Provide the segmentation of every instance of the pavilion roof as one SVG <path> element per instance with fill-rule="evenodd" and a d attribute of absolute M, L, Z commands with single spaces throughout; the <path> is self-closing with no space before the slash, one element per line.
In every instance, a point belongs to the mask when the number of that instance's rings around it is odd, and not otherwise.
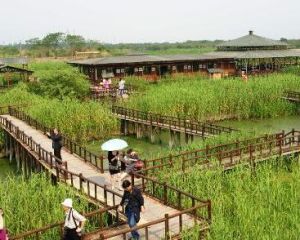
<path fill-rule="evenodd" d="M 11 72 L 16 72 L 23 73 L 25 72 L 31 74 L 33 73 L 33 71 L 17 67 L 6 65 L 0 65 L 0 73 Z"/>
<path fill-rule="evenodd" d="M 253 31 L 249 31 L 249 34 L 233 40 L 227 41 L 218 45 L 217 48 L 223 50 L 221 49 L 231 50 L 231 48 L 235 49 L 242 48 L 259 48 L 263 49 L 264 48 L 268 49 L 272 48 L 281 49 L 286 49 L 288 46 L 288 44 L 284 42 L 270 39 L 253 34 Z"/>
<path fill-rule="evenodd" d="M 300 57 L 300 49 L 287 49 L 285 50 L 263 50 L 241 51 L 217 51 L 203 54 L 199 55 L 165 55 L 161 56 L 147 55 L 138 55 L 116 56 L 90 59 L 73 61 L 67 62 L 75 65 L 100 66 L 136 64 L 159 64 L 181 62 L 201 61 L 223 59 L 233 59 L 231 60 L 240 59 L 263 58 L 273 58 L 296 57 Z"/>

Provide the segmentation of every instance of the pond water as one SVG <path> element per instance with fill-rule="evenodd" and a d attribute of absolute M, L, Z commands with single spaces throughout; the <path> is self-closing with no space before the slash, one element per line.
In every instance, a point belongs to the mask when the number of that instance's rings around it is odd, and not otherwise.
<path fill-rule="evenodd" d="M 218 123 L 219 125 L 231 127 L 238 129 L 242 131 L 253 132 L 260 134 L 279 132 L 283 130 L 287 132 L 293 129 L 300 130 L 300 116 L 287 116 L 289 117 L 284 117 L 268 119 L 256 120 L 243 120 L 239 121 L 237 120 L 223 121 Z M 156 157 L 158 152 L 163 153 L 164 155 L 168 154 L 169 150 L 168 139 L 169 141 L 169 133 L 167 130 L 163 130 L 159 138 L 157 137 L 156 143 L 151 143 L 148 138 L 137 139 L 134 135 L 126 136 L 118 136 L 128 142 L 129 146 L 135 150 L 140 154 L 141 158 L 148 158 L 152 155 Z M 105 140 L 101 141 L 95 141 L 91 142 L 86 146 L 89 150 L 97 154 L 103 154 L 100 148 L 101 144 L 106 141 Z M 194 137 L 194 141 L 199 142 L 203 139 L 199 137 Z M 180 143 L 184 146 L 184 137 L 182 133 Z"/>
<path fill-rule="evenodd" d="M 225 126 L 229 126 L 238 129 L 242 131 L 249 131 L 263 134 L 268 133 L 272 133 L 279 132 L 283 130 L 287 132 L 291 131 L 294 127 L 295 130 L 300 130 L 300 115 L 298 116 L 292 116 L 276 118 L 269 119 L 255 120 L 227 121 L 223 121 L 219 123 L 220 125 Z"/>

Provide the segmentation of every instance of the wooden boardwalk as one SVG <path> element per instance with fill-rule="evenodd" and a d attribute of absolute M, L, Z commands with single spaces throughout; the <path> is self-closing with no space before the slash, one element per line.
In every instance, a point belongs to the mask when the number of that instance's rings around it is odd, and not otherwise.
<path fill-rule="evenodd" d="M 156 159 L 144 160 L 145 168 L 141 172 L 149 176 L 155 176 L 157 171 L 164 169 L 170 170 L 170 168 L 176 171 L 188 172 L 189 170 L 197 165 L 204 169 L 210 169 L 222 167 L 225 171 L 241 165 L 246 165 L 255 166 L 256 163 L 268 160 L 273 157 L 278 157 L 287 155 L 298 154 L 300 153 L 300 131 L 293 130 L 287 133 L 283 132 L 250 139 L 246 139 L 242 141 L 238 141 L 226 144 L 214 146 L 207 146 L 203 149 L 199 149 Z"/>
<path fill-rule="evenodd" d="M 111 191 L 102 191 L 96 186 L 105 186 L 109 185 L 109 176 L 108 172 L 102 173 L 92 165 L 82 159 L 77 155 L 71 153 L 65 149 L 62 149 L 62 157 L 63 161 L 67 162 L 68 171 L 72 173 L 68 177 L 69 179 L 65 181 L 77 189 L 81 189 L 90 197 L 104 203 L 108 206 L 112 206 L 118 204 L 120 201 L 120 196 L 121 192 Z M 144 195 L 146 209 L 145 213 L 141 213 L 141 219 L 138 225 L 144 225 L 155 220 L 164 218 L 169 215 L 177 215 L 180 211 L 172 207 L 166 205 L 160 201 L 147 195 Z M 9 115 L 2 115 L 0 116 L 8 120 L 20 130 L 32 138 L 32 140 L 40 144 L 41 147 L 50 152 L 52 152 L 52 141 L 41 132 L 33 128 L 23 121 Z M 189 214 L 184 214 L 179 217 L 174 217 L 168 220 L 169 224 L 168 228 L 171 235 L 180 233 L 180 226 L 179 221 L 183 222 L 184 229 L 195 225 L 195 219 Z M 166 226 L 165 221 L 163 221 L 154 225 L 148 226 L 145 229 L 150 240 L 165 238 L 165 230 Z M 115 229 L 107 230 L 103 232 L 104 236 L 112 234 L 117 230 L 121 229 Z M 98 233 L 88 237 L 85 239 L 95 239 L 99 238 L 101 232 L 96 232 Z M 111 239 L 124 239 L 122 235 L 110 238 Z M 128 227 L 123 225 L 121 228 L 127 228 L 128 232 Z M 142 236 L 145 234 L 141 231 Z M 91 189 L 95 189 L 92 193 Z M 83 181 L 81 177 L 86 180 Z"/>
<path fill-rule="evenodd" d="M 163 129 L 169 131 L 170 135 L 169 142 L 171 148 L 176 142 L 180 142 L 180 134 L 185 134 L 185 141 L 187 144 L 190 138 L 192 142 L 195 135 L 204 138 L 225 133 L 230 133 L 238 130 L 228 127 L 221 126 L 214 124 L 185 119 L 148 112 L 125 108 L 117 106 L 112 106 L 112 113 L 121 120 L 121 134 L 127 135 L 130 129 L 129 124 L 133 125 L 138 139 L 143 136 L 143 131 L 146 127 L 146 134 L 150 132 L 150 138 L 153 143 L 154 141 L 156 132 L 161 132 L 159 131 Z"/>
<path fill-rule="evenodd" d="M 294 91 L 287 91 L 283 94 L 285 95 L 281 98 L 295 103 L 300 103 L 300 92 Z"/>

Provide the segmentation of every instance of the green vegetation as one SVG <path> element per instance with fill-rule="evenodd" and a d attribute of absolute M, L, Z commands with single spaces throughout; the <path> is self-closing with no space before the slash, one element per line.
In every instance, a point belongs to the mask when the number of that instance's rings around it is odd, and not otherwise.
<path fill-rule="evenodd" d="M 90 84 L 85 75 L 80 73 L 77 68 L 74 68 L 67 64 L 62 62 L 48 62 L 44 63 L 34 63 L 30 65 L 31 69 L 35 70 L 34 75 L 38 80 L 29 84 L 30 90 L 36 94 L 53 98 L 61 99 L 70 98 L 83 98 L 87 96 L 89 92 L 89 88 Z"/>
<path fill-rule="evenodd" d="M 67 136 L 79 142 L 84 143 L 88 140 L 105 138 L 113 132 L 117 130 L 117 120 L 112 117 L 109 109 L 95 102 L 80 102 L 79 100 L 65 99 L 61 101 L 57 99 L 50 99 L 39 96 L 32 93 L 28 92 L 28 87 L 24 84 L 20 84 L 20 85 L 2 94 L 0 98 L 0 105 L 28 104 L 29 106 L 25 110 L 30 116 L 49 127 L 57 127 Z"/>
<path fill-rule="evenodd" d="M 36 37 L 28 40 L 23 43 L 0 46 L 0 57 L 6 57 L 23 55 L 33 57 L 52 57 L 73 56 L 76 51 L 91 51 L 89 50 L 98 51 L 103 51 L 104 49 L 102 44 L 96 41 L 84 39 L 85 38 L 79 35 L 67 34 L 60 32 L 53 33 L 48 33 L 45 37 L 41 38 Z"/>
<path fill-rule="evenodd" d="M 298 239 L 300 232 L 299 224 L 300 212 L 299 213 L 300 171 L 299 166 L 296 161 L 299 159 L 286 160 L 282 159 L 275 159 L 267 164 L 259 164 L 254 174 L 248 169 L 243 167 L 224 174 L 222 170 L 218 171 L 201 171 L 194 166 L 189 174 L 184 175 L 174 172 L 171 175 L 169 170 L 157 172 L 157 176 L 164 181 L 167 175 L 169 184 L 185 191 L 190 192 L 203 199 L 211 199 L 213 204 L 212 209 L 212 223 L 209 235 L 209 239 L 244 239 L 266 239 L 279 240 Z M 194 233 L 188 231 L 187 236 Z M 183 239 L 190 239 L 186 237 Z"/>
<path fill-rule="evenodd" d="M 236 118 L 240 119 L 259 118 L 264 118 L 294 114 L 296 111 L 296 106 L 288 102 L 281 99 L 283 91 L 290 90 L 300 89 L 300 77 L 291 73 L 281 73 L 265 76 L 253 77 L 246 83 L 239 79 L 233 79 L 231 78 L 218 80 L 204 79 L 200 76 L 185 76 L 169 77 L 160 83 L 151 87 L 141 96 L 132 97 L 126 105 L 127 107 L 169 115 L 200 120 L 218 120 L 224 118 Z"/>
<path fill-rule="evenodd" d="M 66 198 L 73 198 L 74 206 L 79 212 L 84 213 L 92 211 L 96 209 L 96 207 L 88 203 L 84 198 L 77 195 L 76 191 L 64 185 L 58 184 L 57 186 L 51 185 L 50 181 L 43 175 L 36 174 L 31 176 L 30 179 L 26 179 L 22 176 L 15 177 L 9 176 L 4 181 L 0 181 L 0 193 L 1 191 L 0 206 L 4 209 L 5 215 L 6 225 L 9 231 L 12 236 L 18 234 L 53 223 L 59 222 L 64 220 L 64 214 L 60 203 Z M 42 239 L 57 239 L 58 229 L 51 231 Z M 91 229 L 93 227 L 91 223 L 88 222 L 87 229 Z"/>

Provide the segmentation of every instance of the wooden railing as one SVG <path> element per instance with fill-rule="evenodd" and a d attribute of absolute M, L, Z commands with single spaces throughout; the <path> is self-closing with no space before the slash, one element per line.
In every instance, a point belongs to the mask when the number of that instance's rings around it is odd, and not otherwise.
<path fill-rule="evenodd" d="M 107 207 L 83 214 L 90 223 L 93 224 L 93 230 L 87 234 L 87 235 L 99 230 L 103 231 L 109 228 L 125 223 L 123 219 L 124 219 L 117 210 L 118 206 L 114 206 L 110 207 Z M 25 232 L 9 238 L 12 240 L 27 239 L 34 239 L 38 240 L 42 238 L 43 240 L 43 235 L 48 234 L 49 232 L 53 234 L 53 239 L 62 239 L 63 235 L 63 233 L 64 221 L 63 221 L 52 224 L 50 224 L 46 226 L 36 229 Z M 108 214 L 113 216 L 112 222 L 109 226 L 105 226 L 105 222 L 103 220 L 103 215 Z"/>
<path fill-rule="evenodd" d="M 62 134 L 62 139 L 64 148 L 70 151 L 71 154 L 75 154 L 77 155 L 86 162 L 90 163 L 92 165 L 96 168 L 102 173 L 104 172 L 104 157 L 102 156 L 98 156 L 79 144 L 67 137 L 63 135 Z M 36 129 L 41 131 L 44 133 L 49 132 L 52 130 L 51 129 L 34 119 L 30 116 L 24 112 L 18 109 L 13 107 L 9 107 L 9 114 L 25 122 Z"/>
<path fill-rule="evenodd" d="M 8 89 L 12 88 L 18 84 L 11 84 L 9 85 L 0 85 L 0 91 L 8 90 Z"/>
<path fill-rule="evenodd" d="M 172 207 L 178 210 L 185 210 L 191 207 L 195 207 L 197 204 L 201 204 L 203 212 L 195 212 L 191 215 L 199 219 L 205 220 L 209 222 L 211 221 L 211 204 L 210 200 L 203 200 L 193 195 L 176 188 L 170 185 L 166 182 L 162 182 L 154 178 L 136 173 L 131 176 L 131 181 L 134 187 L 138 182 L 138 185 L 145 194 L 150 196 L 158 200 L 165 205 Z"/>
<path fill-rule="evenodd" d="M 186 134 L 197 135 L 204 137 L 207 135 L 215 135 L 223 133 L 230 133 L 234 131 L 238 131 L 238 130 L 228 127 L 221 126 L 209 123 L 205 123 L 196 121 L 192 121 L 175 117 L 158 114 L 136 110 L 122 107 L 118 106 L 112 106 L 112 112 L 117 115 L 121 117 L 125 120 L 131 120 L 136 122 L 149 124 L 151 126 L 156 126 L 186 133 Z"/>
<path fill-rule="evenodd" d="M 185 152 L 175 155 L 171 155 L 156 159 L 148 160 L 144 160 L 145 168 L 138 172 L 147 175 L 154 175 L 156 171 L 166 168 L 176 168 L 182 170 L 183 172 L 187 169 L 195 165 L 205 165 L 209 166 L 214 158 L 219 162 L 219 166 L 223 166 L 225 169 L 244 162 L 257 160 L 275 155 L 281 155 L 284 151 L 288 151 L 300 146 L 300 132 L 293 129 L 293 130 L 287 133 L 283 132 L 256 138 L 215 146 L 206 146 L 206 148 L 192 151 Z"/>
<path fill-rule="evenodd" d="M 284 98 L 300 102 L 300 92 L 294 91 L 285 91 L 283 97 L 284 95 Z"/>
<path fill-rule="evenodd" d="M 20 140 L 33 151 L 38 161 L 42 161 L 55 170 L 57 179 L 62 182 L 66 183 L 70 185 L 81 192 L 85 193 L 89 198 L 108 206 L 110 205 L 116 207 L 121 199 L 122 195 L 112 190 L 108 189 L 106 185 L 102 185 L 94 181 L 84 177 L 80 174 L 74 173 L 68 170 L 67 166 L 55 164 L 55 160 L 58 161 L 52 154 L 48 152 L 35 142 L 10 121 L 0 115 L 0 122 L 3 128 L 13 134 L 15 138 Z M 132 182 L 134 186 L 137 180 L 141 181 L 140 187 L 144 193 L 162 202 L 163 204 L 174 207 L 180 211 L 178 214 L 167 216 L 159 220 L 166 223 L 165 234 L 169 234 L 169 220 L 178 216 L 179 222 L 179 227 L 182 231 L 182 218 L 185 213 L 196 219 L 202 223 L 210 223 L 211 219 L 211 204 L 210 200 L 202 200 L 198 198 L 173 187 L 164 182 L 160 182 L 155 179 L 137 174 L 132 176 Z M 27 235 L 21 235 L 22 237 L 12 239 L 20 239 L 26 236 L 33 236 L 37 238 L 44 232 L 52 228 L 58 227 L 58 224 L 54 224 L 41 229 L 32 231 Z M 146 232 L 148 228 L 159 223 L 158 221 L 151 221 L 144 226 L 139 226 L 139 228 L 144 228 Z M 96 230 L 93 234 L 101 233 L 101 230 Z M 124 236 L 122 231 L 118 234 Z"/>
<path fill-rule="evenodd" d="M 61 159 L 57 158 L 51 153 L 42 148 L 40 144 L 36 143 L 32 138 L 32 137 L 27 135 L 24 131 L 22 131 L 9 120 L 4 117 L 0 116 L 0 123 L 2 127 L 3 128 L 11 134 L 13 134 L 14 138 L 18 140 L 29 148 L 30 150 L 31 151 L 35 153 L 37 157 L 37 160 L 41 160 L 44 163 L 48 165 L 50 169 L 52 169 L 58 164 L 56 163 L 61 164 L 62 168 L 66 170 L 67 168 L 67 162 L 62 161 Z"/>
<path fill-rule="evenodd" d="M 118 96 L 120 96 L 120 90 L 117 88 L 112 88 L 108 89 L 99 89 L 97 90 L 91 89 L 91 93 L 90 97 L 91 99 L 97 101 L 95 100 L 100 100 L 106 97 L 115 98 Z M 123 90 L 122 94 L 126 94 L 129 95 L 133 93 L 135 91 L 131 90 L 133 89 L 127 88 Z"/>
<path fill-rule="evenodd" d="M 144 224 L 139 225 L 133 228 L 129 228 L 115 232 L 105 234 L 100 232 L 99 235 L 93 235 L 100 238 L 100 240 L 109 239 L 116 237 L 120 237 L 124 240 L 126 240 L 126 234 L 130 233 L 133 230 L 142 230 L 143 239 L 150 240 L 158 239 L 161 237 L 153 238 L 149 233 L 149 228 L 153 228 L 157 225 L 164 225 L 162 230 L 164 236 L 161 236 L 162 239 L 173 239 L 173 237 L 178 237 L 175 239 L 181 239 L 181 234 L 184 229 L 184 224 L 183 215 L 190 214 L 196 211 L 200 208 L 202 208 L 202 204 L 200 204 L 193 207 L 177 213 L 173 214 L 165 214 L 164 217 Z M 203 224 L 203 222 L 195 220 L 193 225 L 199 225 L 199 235 L 197 239 L 201 240 L 205 238 L 205 234 L 209 227 L 208 225 Z M 170 221 L 174 219 L 177 219 L 179 227 L 178 232 L 171 229 L 171 225 Z M 82 240 L 89 239 L 87 234 L 86 239 L 84 236 Z M 174 220 L 172 223 L 174 225 Z"/>

